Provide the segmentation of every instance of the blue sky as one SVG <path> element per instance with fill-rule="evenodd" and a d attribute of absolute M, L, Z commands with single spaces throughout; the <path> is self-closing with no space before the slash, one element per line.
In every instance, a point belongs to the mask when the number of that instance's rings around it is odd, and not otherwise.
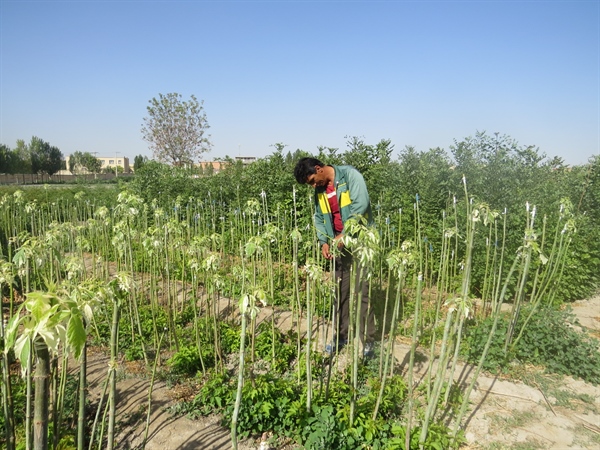
<path fill-rule="evenodd" d="M 600 151 L 600 1 L 126 1 L 0 1 L 0 142 L 14 148 L 17 138 L 29 141 L 33 134 L 60 148 L 64 155 L 77 151 L 97 152 L 97 156 L 151 154 L 140 130 L 149 100 L 161 93 L 178 92 L 188 99 L 191 94 L 204 101 L 213 147 L 205 160 L 226 156 L 268 156 L 277 142 L 287 145 L 286 150 L 301 149 L 316 153 L 318 145 L 346 149 L 347 136 L 361 136 L 369 145 L 390 138 L 397 152 L 409 145 L 422 152 L 437 146 L 449 150 L 452 144 L 480 131 L 510 136 L 523 145 L 534 145 L 549 156 L 561 156 L 568 164 L 581 164 Z"/>

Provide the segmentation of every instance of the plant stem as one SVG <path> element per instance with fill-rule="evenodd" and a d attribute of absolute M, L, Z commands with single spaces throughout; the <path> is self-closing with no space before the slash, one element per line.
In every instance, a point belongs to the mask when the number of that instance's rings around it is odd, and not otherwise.
<path fill-rule="evenodd" d="M 48 348 L 41 338 L 35 341 L 36 364 L 35 379 L 34 422 L 34 439 L 33 444 L 35 450 L 48 450 L 48 445 L 49 404 L 49 388 L 50 366 L 50 356 Z"/>

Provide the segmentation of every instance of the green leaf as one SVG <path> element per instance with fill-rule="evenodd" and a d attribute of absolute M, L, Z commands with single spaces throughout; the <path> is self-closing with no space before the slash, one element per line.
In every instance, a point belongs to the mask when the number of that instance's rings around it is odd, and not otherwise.
<path fill-rule="evenodd" d="M 18 267 L 25 265 L 27 259 L 25 255 L 25 248 L 22 247 L 19 251 L 16 252 L 13 258 L 13 263 Z"/>
<path fill-rule="evenodd" d="M 25 335 L 21 335 L 17 341 L 15 345 L 15 353 L 18 357 L 21 363 L 22 373 L 24 376 L 31 350 L 31 339 Z"/>
<path fill-rule="evenodd" d="M 80 316 L 76 315 L 71 315 L 67 328 L 67 342 L 69 346 L 73 349 L 74 357 L 79 360 L 86 340 L 86 334 L 84 326 Z"/>
<path fill-rule="evenodd" d="M 50 296 L 47 295 L 41 292 L 31 292 L 27 294 L 26 309 L 30 311 L 31 315 L 37 322 L 41 321 L 51 307 Z"/>
<path fill-rule="evenodd" d="M 38 331 L 37 335 L 41 336 L 49 350 L 56 352 L 58 351 L 59 340 L 58 336 L 55 332 L 55 330 L 50 330 L 43 328 Z"/>
<path fill-rule="evenodd" d="M 245 246 L 245 250 L 246 256 L 251 256 L 256 252 L 257 248 L 257 247 L 254 242 L 247 242 Z"/>
<path fill-rule="evenodd" d="M 248 306 L 250 302 L 250 299 L 248 295 L 244 295 L 240 300 L 239 305 L 240 312 L 241 314 L 245 314 L 247 310 Z"/>
<path fill-rule="evenodd" d="M 15 341 L 17 337 L 17 333 L 20 321 L 20 313 L 21 309 L 20 307 L 16 314 L 13 315 L 8 323 L 6 330 L 6 342 L 4 350 L 5 353 L 9 351 L 15 344 Z"/>

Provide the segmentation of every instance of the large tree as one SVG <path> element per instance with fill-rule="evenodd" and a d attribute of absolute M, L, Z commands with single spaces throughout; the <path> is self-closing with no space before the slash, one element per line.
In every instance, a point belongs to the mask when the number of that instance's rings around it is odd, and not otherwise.
<path fill-rule="evenodd" d="M 32 173 L 31 164 L 31 157 L 30 150 L 24 140 L 17 140 L 15 149 L 13 151 L 13 155 L 12 172 L 10 172 L 14 174 L 19 173 Z"/>
<path fill-rule="evenodd" d="M 69 161 L 69 169 L 73 174 L 85 172 L 98 173 L 101 171 L 101 161 L 88 152 L 84 152 L 76 151 L 70 156 Z"/>
<path fill-rule="evenodd" d="M 31 140 L 29 147 L 29 151 L 31 156 L 31 167 L 32 173 L 45 173 L 52 175 L 61 169 L 62 158 L 62 154 L 58 148 L 53 146 L 39 138 L 34 136 Z"/>
<path fill-rule="evenodd" d="M 162 162 L 171 163 L 178 166 L 182 166 L 197 161 L 202 154 L 209 151 L 211 146 L 207 132 L 209 127 L 203 107 L 203 101 L 199 102 L 193 94 L 189 101 L 183 101 L 181 95 L 177 93 L 170 93 L 165 95 L 159 93 L 159 98 L 150 100 L 147 108 L 148 116 L 144 120 L 141 131 L 144 139 L 149 142 L 154 158 Z"/>
<path fill-rule="evenodd" d="M 13 152 L 9 147 L 4 144 L 0 144 L 0 173 L 12 173 L 12 166 Z"/>

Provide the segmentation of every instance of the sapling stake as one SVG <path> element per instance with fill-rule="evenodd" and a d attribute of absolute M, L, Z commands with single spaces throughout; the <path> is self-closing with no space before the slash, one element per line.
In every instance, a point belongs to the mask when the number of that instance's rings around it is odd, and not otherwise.
<path fill-rule="evenodd" d="M 143 450 L 145 448 L 147 441 L 151 415 L 152 395 L 157 367 L 158 362 L 160 359 L 159 354 L 160 356 L 161 344 L 166 331 L 166 327 L 162 334 L 161 332 L 156 351 L 156 356 L 153 364 L 153 368 L 148 393 L 148 398 L 147 411 L 146 424 L 144 434 L 144 438 L 141 446 Z"/>

